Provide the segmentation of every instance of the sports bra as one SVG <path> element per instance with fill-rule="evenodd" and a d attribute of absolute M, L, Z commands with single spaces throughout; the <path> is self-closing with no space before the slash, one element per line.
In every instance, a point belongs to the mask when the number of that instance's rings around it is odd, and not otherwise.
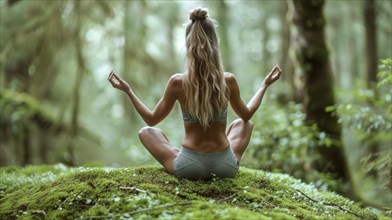
<path fill-rule="evenodd" d="M 196 118 L 192 117 L 192 116 L 189 112 L 184 110 L 182 112 L 184 123 L 195 123 L 200 121 Z M 219 113 L 213 115 L 212 121 L 226 121 L 227 119 L 227 109 Z"/>

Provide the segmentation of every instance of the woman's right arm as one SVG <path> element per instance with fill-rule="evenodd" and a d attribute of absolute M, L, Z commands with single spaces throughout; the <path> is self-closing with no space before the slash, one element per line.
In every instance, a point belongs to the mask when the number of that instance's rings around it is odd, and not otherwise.
<path fill-rule="evenodd" d="M 266 77 L 263 82 L 261 86 L 255 94 L 248 103 L 246 106 L 240 95 L 239 87 L 236 79 L 234 75 L 230 74 L 226 77 L 227 81 L 226 81 L 228 86 L 230 90 L 230 104 L 235 112 L 240 118 L 246 122 L 250 120 L 259 107 L 261 103 L 266 90 L 271 85 L 279 79 L 281 74 L 281 69 L 276 65 L 272 70 Z"/>
<path fill-rule="evenodd" d="M 150 126 L 154 126 L 165 118 L 171 111 L 177 99 L 178 90 L 177 92 L 178 85 L 179 82 L 178 75 L 173 75 L 169 80 L 166 86 L 163 96 L 152 111 L 136 96 L 136 95 L 129 85 L 112 71 L 110 74 L 108 79 L 114 88 L 118 89 L 126 93 L 130 99 L 134 106 L 136 110 L 145 122 Z"/>

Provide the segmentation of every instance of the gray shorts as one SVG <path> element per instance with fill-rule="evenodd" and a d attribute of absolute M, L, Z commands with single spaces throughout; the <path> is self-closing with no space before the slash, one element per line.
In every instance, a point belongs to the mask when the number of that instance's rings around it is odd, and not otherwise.
<path fill-rule="evenodd" d="M 212 177 L 226 178 L 230 178 L 235 177 L 238 171 L 239 166 L 236 158 L 233 152 L 229 146 L 225 151 L 209 153 L 197 152 L 184 147 L 182 147 L 180 152 L 177 157 L 174 161 L 174 173 L 176 176 L 185 178 L 193 180 L 200 180 L 198 179 L 207 180 L 214 178 Z"/>

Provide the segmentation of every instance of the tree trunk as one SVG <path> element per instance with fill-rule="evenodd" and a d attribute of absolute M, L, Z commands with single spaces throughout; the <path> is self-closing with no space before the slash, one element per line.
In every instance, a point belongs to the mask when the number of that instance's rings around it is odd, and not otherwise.
<path fill-rule="evenodd" d="M 360 63 L 360 56 L 355 55 L 361 53 L 361 52 L 359 48 L 361 48 L 360 44 L 360 40 L 356 37 L 351 37 L 350 41 L 349 39 L 349 44 L 350 52 L 353 56 L 350 56 L 350 67 L 349 71 L 351 72 L 349 79 L 350 82 L 354 82 L 357 79 L 361 79 L 363 75 L 362 73 L 362 69 Z M 357 16 L 354 10 L 351 10 L 350 13 L 351 17 L 354 18 Z M 351 33 L 351 36 L 355 36 L 357 32 L 356 30 L 354 33 Z M 351 89 L 353 85 L 349 85 L 349 89 Z"/>
<path fill-rule="evenodd" d="M 142 78 L 137 74 L 141 74 L 141 71 L 138 71 L 137 64 L 137 58 L 141 56 L 143 49 L 144 45 L 143 41 L 146 32 L 142 30 L 144 25 L 143 23 L 144 11 L 144 3 L 139 1 L 125 1 L 124 4 L 124 36 L 125 42 L 123 54 L 123 76 L 124 80 L 128 82 L 132 88 L 136 91 L 138 91 L 139 80 Z M 132 126 L 137 119 L 136 112 L 131 103 L 127 95 L 123 95 L 123 104 L 124 114 Z M 135 45 L 139 45 L 142 47 L 135 47 Z"/>
<path fill-rule="evenodd" d="M 31 163 L 31 156 L 32 158 L 31 152 L 30 135 L 30 130 L 28 126 L 27 126 L 23 129 L 22 142 L 23 152 L 22 165 L 25 166 Z"/>
<path fill-rule="evenodd" d="M 178 71 L 179 67 L 179 63 L 177 57 L 175 46 L 176 42 L 175 30 L 179 23 L 179 14 L 177 13 L 172 13 L 172 11 L 178 11 L 180 6 L 176 3 L 174 3 L 168 7 L 169 12 L 164 14 L 167 16 L 167 23 L 165 24 L 166 36 L 168 44 L 166 48 L 167 48 L 167 54 L 165 53 L 169 58 L 167 63 L 168 67 L 168 72 L 162 75 L 167 79 L 168 74 L 170 74 L 170 75 Z M 158 64 L 158 71 L 162 68 L 162 67 L 163 66 Z M 182 18 L 181 21 L 182 23 Z"/>
<path fill-rule="evenodd" d="M 39 136 L 40 142 L 39 151 L 40 159 L 43 164 L 47 164 L 49 162 L 48 159 L 48 152 L 50 148 L 49 149 L 48 140 L 48 131 L 51 131 L 45 127 L 46 129 L 44 130 L 40 129 L 39 132 Z"/>
<path fill-rule="evenodd" d="M 367 0 L 364 4 L 364 14 L 365 34 L 365 38 L 366 52 L 365 50 L 366 58 L 366 77 L 367 87 L 374 90 L 376 97 L 377 95 L 377 91 L 375 87 L 377 80 L 378 64 L 377 41 L 376 18 L 376 9 L 375 0 Z M 367 145 L 366 154 L 371 155 L 370 162 L 377 160 L 377 154 L 379 150 L 379 145 L 376 141 L 375 143 L 370 143 L 364 145 Z M 376 176 L 375 170 L 370 173 L 371 175 Z"/>
<path fill-rule="evenodd" d="M 263 47 L 261 53 L 262 51 L 262 63 L 264 63 L 262 67 L 262 71 L 260 71 L 264 74 L 268 74 L 271 68 L 269 67 L 271 66 L 267 65 L 271 63 L 271 54 L 267 47 L 269 39 L 270 39 L 270 31 L 267 24 L 268 18 L 269 16 L 267 12 L 264 12 L 264 13 L 261 19 L 262 19 L 260 30 L 264 30 L 262 39 L 261 39 Z"/>
<path fill-rule="evenodd" d="M 72 96 L 73 98 L 72 102 L 72 107 L 70 131 L 70 141 L 67 146 L 68 158 L 66 158 L 68 165 L 75 165 L 75 159 L 74 150 L 75 140 L 79 132 L 79 124 L 80 102 L 80 97 L 81 85 L 83 81 L 84 73 L 86 71 L 84 59 L 82 52 L 82 39 L 83 37 L 81 33 L 81 1 L 75 1 L 75 12 L 77 21 L 77 25 L 75 31 L 75 48 L 76 54 L 77 68 Z"/>
<path fill-rule="evenodd" d="M 231 50 L 228 37 L 228 27 L 229 26 L 225 25 L 229 23 L 228 10 L 229 10 L 224 0 L 220 0 L 217 9 L 218 9 L 217 14 L 217 20 L 220 21 L 218 31 L 219 31 L 220 45 L 221 57 L 223 61 L 225 71 L 233 71 L 232 67 L 231 56 Z"/>
<path fill-rule="evenodd" d="M 365 53 L 367 58 L 366 63 L 366 79 L 369 87 L 373 87 L 376 84 L 377 80 L 378 63 L 377 42 L 376 19 L 375 0 L 366 0 L 365 3 L 364 13 L 365 33 L 366 51 Z"/>
<path fill-rule="evenodd" d="M 324 0 L 293 0 L 290 6 L 292 11 L 292 15 L 294 39 L 293 47 L 294 47 L 296 62 L 296 77 L 302 87 L 296 88 L 300 90 L 299 94 L 303 94 L 303 107 L 306 114 L 306 122 L 310 124 L 316 123 L 319 129 L 335 140 L 331 146 L 319 146 L 317 150 L 322 160 L 313 166 L 318 170 L 323 172 L 335 174 L 344 181 L 350 181 L 346 159 L 343 147 L 341 143 L 341 129 L 335 116 L 325 111 L 325 108 L 335 104 L 334 92 L 333 87 L 332 71 L 330 67 L 328 50 L 325 41 L 325 36 L 324 32 L 325 20 L 322 12 L 324 4 Z"/>
<path fill-rule="evenodd" d="M 7 164 L 6 149 L 6 145 L 5 143 L 1 143 L 0 146 L 0 166 L 6 166 Z M 0 138 L 4 140 L 4 136 L 1 134 L 0 133 Z"/>
<path fill-rule="evenodd" d="M 290 88 L 291 94 L 295 94 L 295 89 L 293 77 L 293 66 L 291 62 L 289 54 L 290 54 L 290 29 L 288 21 L 288 2 L 286 1 L 281 1 L 280 4 L 281 5 L 280 10 L 280 21 L 282 26 L 280 36 L 281 34 L 281 46 L 279 64 L 283 71 L 282 78 L 285 81 L 290 85 Z M 294 95 L 293 95 L 288 98 L 291 100 L 295 100 L 295 99 Z"/>

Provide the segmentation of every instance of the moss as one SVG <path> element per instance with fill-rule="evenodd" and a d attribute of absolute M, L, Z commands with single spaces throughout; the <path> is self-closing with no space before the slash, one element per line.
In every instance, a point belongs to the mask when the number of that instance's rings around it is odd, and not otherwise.
<path fill-rule="evenodd" d="M 0 219 L 39 219 L 45 216 L 49 219 L 73 219 L 78 218 L 87 219 L 91 217 L 120 219 L 124 218 L 145 219 L 157 218 L 164 219 L 293 219 L 366 219 L 388 218 L 383 215 L 376 215 L 372 210 L 361 208 L 349 200 L 332 192 L 320 191 L 312 185 L 306 184 L 285 174 L 274 174 L 242 167 L 236 178 L 230 179 L 221 179 L 217 178 L 210 181 L 192 181 L 175 177 L 167 174 L 161 167 L 113 168 L 69 168 L 62 165 L 53 166 L 33 166 L 24 168 L 12 167 L 0 168 L 1 175 L 0 186 L 2 190 L 0 201 Z"/>

